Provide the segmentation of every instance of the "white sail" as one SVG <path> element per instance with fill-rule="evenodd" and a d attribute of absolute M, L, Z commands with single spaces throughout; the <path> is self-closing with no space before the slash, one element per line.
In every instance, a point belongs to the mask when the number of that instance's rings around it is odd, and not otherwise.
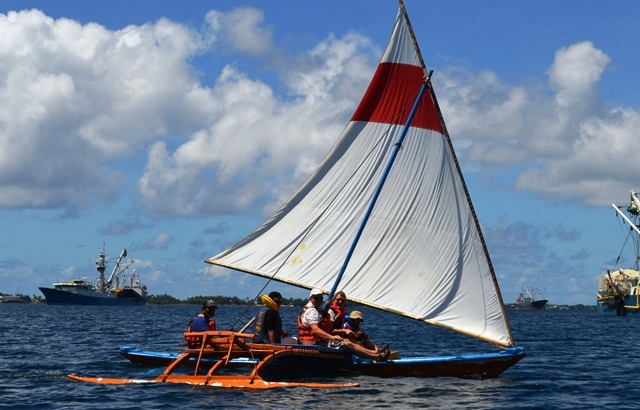
<path fill-rule="evenodd" d="M 381 193 L 337 288 L 346 292 L 350 300 L 448 328 L 503 346 L 514 345 L 499 290 L 455 158 L 430 85 L 429 90 L 423 97 Z M 249 236 L 206 262 L 306 288 L 332 289 L 394 146 L 426 77 L 426 70 L 414 41 L 406 14 L 401 7 L 387 48 L 370 86 L 354 115 L 332 149 L 311 176 L 285 204 Z"/>

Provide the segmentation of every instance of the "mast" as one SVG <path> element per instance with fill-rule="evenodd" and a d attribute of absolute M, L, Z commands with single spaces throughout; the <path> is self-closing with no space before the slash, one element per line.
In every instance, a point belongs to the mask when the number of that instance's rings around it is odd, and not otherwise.
<path fill-rule="evenodd" d="M 118 272 L 118 269 L 122 259 L 127 256 L 127 252 L 126 247 L 121 253 L 109 277 L 109 278 L 106 283 L 106 287 L 109 289 L 114 278 L 116 278 L 120 273 L 128 268 L 133 262 L 134 261 L 131 261 L 123 268 Z"/>
<path fill-rule="evenodd" d="M 405 137 L 430 81 L 430 77 L 432 73 L 428 73 L 417 42 L 413 29 L 409 20 L 408 15 L 403 0 L 399 0 L 399 5 L 408 28 L 412 41 L 415 50 L 424 74 L 424 82 L 417 96 L 409 116 L 395 144 L 390 157 L 381 177 L 357 232 L 354 238 L 336 279 L 331 289 L 328 299 L 332 299 L 343 276 L 348 264 L 360 238 L 382 189 L 404 140 Z"/>
<path fill-rule="evenodd" d="M 103 242 L 103 246 L 96 261 L 96 268 L 99 273 L 98 290 L 101 294 L 105 292 L 106 287 L 105 286 L 105 279 L 104 274 L 106 267 L 107 263 L 105 253 L 105 248 Z"/>
<path fill-rule="evenodd" d="M 354 251 L 367 223 L 388 176 L 409 128 L 425 92 L 429 78 L 427 77 L 420 90 L 407 120 L 394 146 L 389 159 L 374 193 L 361 223 L 341 268 L 330 292 L 328 299 L 330 301 L 335 293 Z"/>
<path fill-rule="evenodd" d="M 640 269 L 640 242 L 636 238 L 640 238 L 640 228 L 635 222 L 621 211 L 621 207 L 614 204 L 611 205 L 615 210 L 624 220 L 629 226 L 631 230 L 635 232 L 638 236 L 635 237 L 633 242 L 634 250 L 634 269 Z M 627 209 L 630 215 L 633 215 L 633 219 L 637 221 L 637 217 L 640 210 L 640 201 L 637 196 L 637 192 L 631 191 L 631 201 Z M 620 258 L 619 254 L 616 264 Z M 631 235 L 630 231 L 629 235 Z"/>
<path fill-rule="evenodd" d="M 617 205 L 613 204 L 612 205 L 612 206 L 616 211 L 618 214 L 622 216 L 625 221 L 629 224 L 630 228 L 637 232 L 636 233 L 640 234 L 640 228 L 633 223 L 620 209 Z M 631 204 L 628 209 L 632 207 L 633 205 L 634 209 L 640 209 L 640 202 L 637 197 L 635 192 L 631 191 Z"/>

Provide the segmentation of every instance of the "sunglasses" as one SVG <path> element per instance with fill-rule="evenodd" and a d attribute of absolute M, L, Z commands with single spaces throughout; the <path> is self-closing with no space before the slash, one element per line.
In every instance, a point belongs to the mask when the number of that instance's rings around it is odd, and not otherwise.
<path fill-rule="evenodd" d="M 346 302 L 346 301 L 345 299 L 341 299 L 339 298 L 334 300 L 337 302 Z"/>
<path fill-rule="evenodd" d="M 281 303 L 283 302 L 279 299 L 273 299 L 274 303 L 278 304 L 279 305 L 283 304 Z"/>
<path fill-rule="evenodd" d="M 317 300 L 322 300 L 323 298 L 323 296 L 321 295 L 317 296 L 313 296 L 312 299 Z"/>

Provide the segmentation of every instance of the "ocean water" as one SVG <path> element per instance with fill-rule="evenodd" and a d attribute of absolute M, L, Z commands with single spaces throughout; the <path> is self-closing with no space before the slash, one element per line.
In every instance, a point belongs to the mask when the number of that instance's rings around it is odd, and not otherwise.
<path fill-rule="evenodd" d="M 233 409 L 284 408 L 402 409 L 419 408 L 452 409 L 585 409 L 596 408 L 635 409 L 639 407 L 636 382 L 640 377 L 636 340 L 640 330 L 640 318 L 600 317 L 593 311 L 552 310 L 540 311 L 508 311 L 516 343 L 526 349 L 528 356 L 496 379 L 472 380 L 449 378 L 398 378 L 386 379 L 364 376 L 342 379 L 361 383 L 357 388 L 321 390 L 302 388 L 288 388 L 259 391 L 237 391 L 210 387 L 167 384 L 112 386 L 73 382 L 66 377 L 70 374 L 153 379 L 163 370 L 130 363 L 118 354 L 118 346 L 131 345 L 147 350 L 177 351 L 182 348 L 182 334 L 190 318 L 199 312 L 198 306 L 143 306 L 135 307 L 49 306 L 41 304 L 0 304 L 0 408 L 23 409 L 130 409 L 217 408 Z M 362 308 L 365 319 L 364 327 L 373 340 L 381 344 L 388 343 L 404 356 L 491 351 L 493 347 L 456 334 L 368 308 Z M 219 329 L 240 329 L 251 316 L 241 316 L 246 307 L 221 306 L 216 317 Z M 298 308 L 283 306 L 282 313 L 285 328 L 293 329 Z"/>

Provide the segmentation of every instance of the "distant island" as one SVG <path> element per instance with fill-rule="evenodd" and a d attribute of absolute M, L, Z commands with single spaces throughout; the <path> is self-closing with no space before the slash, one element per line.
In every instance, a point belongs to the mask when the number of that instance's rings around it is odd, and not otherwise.
<path fill-rule="evenodd" d="M 147 296 L 147 304 L 158 305 L 201 305 L 208 300 L 213 300 L 220 305 L 261 305 L 261 301 L 248 298 L 240 298 L 233 296 L 224 296 L 220 295 L 212 296 L 195 296 L 182 300 L 176 298 L 167 294 L 161 295 L 151 295 Z M 46 303 L 45 297 L 36 295 L 30 296 L 21 294 L 11 295 L 0 293 L 0 303 Z M 575 305 L 556 305 L 550 304 L 546 306 L 545 310 L 595 310 L 596 306 L 579 304 Z M 283 298 L 283 305 L 299 306 L 303 306 L 307 303 L 307 299 L 297 298 Z M 514 303 L 504 304 L 506 309 L 517 309 Z"/>
<path fill-rule="evenodd" d="M 220 295 L 212 296 L 195 296 L 182 300 L 176 298 L 167 294 L 161 295 L 151 295 L 147 296 L 146 304 L 161 305 L 202 305 L 208 300 L 213 300 L 220 305 L 261 305 L 261 302 L 250 298 L 246 298 L 242 299 L 234 296 L 224 296 Z M 0 303 L 7 303 L 10 301 L 14 303 L 46 303 L 46 299 L 42 296 L 33 295 L 32 297 L 23 294 L 9 295 L 0 293 Z M 283 305 L 303 306 L 307 303 L 307 299 L 297 298 L 282 298 Z"/>

